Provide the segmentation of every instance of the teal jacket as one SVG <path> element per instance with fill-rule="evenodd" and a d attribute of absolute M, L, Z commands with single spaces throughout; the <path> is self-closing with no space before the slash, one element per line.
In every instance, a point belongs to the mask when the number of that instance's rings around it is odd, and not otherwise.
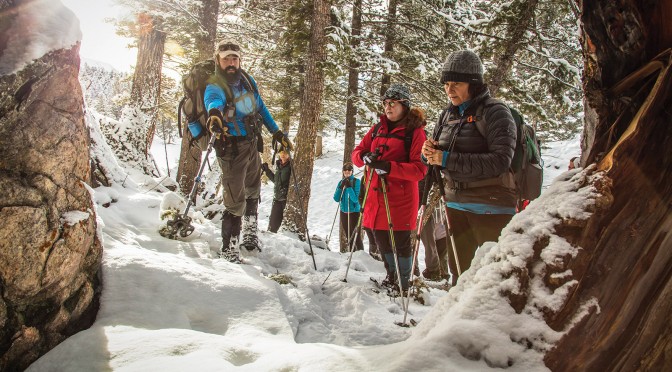
<path fill-rule="evenodd" d="M 345 213 L 352 212 L 360 212 L 361 208 L 359 201 L 359 195 L 361 187 L 361 181 L 352 175 L 349 178 L 351 186 L 347 187 L 343 190 L 341 187 L 343 180 L 339 181 L 337 186 L 333 198 L 337 203 L 340 199 L 340 210 Z"/>

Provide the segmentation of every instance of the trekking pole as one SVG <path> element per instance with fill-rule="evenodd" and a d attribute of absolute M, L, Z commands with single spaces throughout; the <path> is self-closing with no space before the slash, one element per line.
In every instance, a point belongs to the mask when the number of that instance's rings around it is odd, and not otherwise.
<path fill-rule="evenodd" d="M 334 228 L 336 219 L 340 210 L 340 205 L 342 198 L 344 190 L 345 189 L 343 189 L 340 196 L 337 208 L 337 210 L 334 216 L 331 229 L 326 239 L 326 244 L 328 245 Z"/>
<path fill-rule="evenodd" d="M 438 167 L 434 167 L 434 177 L 439 187 L 439 191 L 441 195 L 443 203 L 443 210 L 445 217 L 445 224 L 446 230 L 450 237 L 450 241 L 454 256 L 458 272 L 458 276 L 461 276 L 462 272 L 457 252 L 457 248 L 455 242 L 448 215 L 446 195 L 444 187 L 444 183 L 442 178 L 440 174 L 440 170 Z"/>
<path fill-rule="evenodd" d="M 365 191 L 364 200 L 360 208 L 361 212 L 359 217 L 355 234 L 355 242 L 358 235 L 361 230 L 361 226 L 364 213 L 364 207 L 368 199 L 368 195 L 374 170 L 369 168 L 369 176 L 367 179 L 367 183 Z M 347 282 L 347 277 L 352 258 L 354 251 L 354 245 L 350 245 L 350 252 L 345 274 L 344 279 L 342 279 L 342 282 Z"/>
<path fill-rule="evenodd" d="M 201 176 L 203 172 L 206 162 L 202 162 L 198 173 L 194 180 L 191 191 L 188 198 L 187 206 L 182 214 L 177 214 L 172 220 L 167 222 L 167 226 L 168 230 L 167 237 L 174 238 L 178 235 L 182 237 L 187 237 L 194 231 L 194 227 L 191 223 L 191 218 L 187 216 L 189 210 L 192 205 L 192 200 L 194 198 L 201 180 Z M 206 151 L 206 159 L 207 159 L 212 149 L 217 138 L 215 135 L 212 135 Z"/>
<path fill-rule="evenodd" d="M 417 227 L 416 236 L 416 240 L 413 255 L 412 268 L 409 280 L 409 289 L 407 295 L 406 304 L 405 308 L 403 321 L 401 325 L 407 327 L 406 320 L 407 318 L 408 308 L 410 304 L 410 285 L 413 281 L 414 271 L 415 266 L 419 249 L 420 241 L 420 235 L 424 227 L 423 220 L 429 192 L 433 183 L 432 180 L 432 174 L 428 172 L 428 175 L 425 181 L 424 189 L 422 195 L 421 205 L 419 215 L 419 222 Z M 437 253 L 436 253 L 438 258 L 438 251 Z M 402 300 L 403 303 L 403 297 Z"/>
<path fill-rule="evenodd" d="M 403 297 L 403 289 L 401 280 L 401 276 L 396 245 L 393 232 L 393 227 L 387 194 L 386 181 L 386 177 L 382 176 L 380 177 L 381 183 L 381 187 L 383 195 L 388 223 L 388 230 L 396 268 L 397 280 L 401 297 L 402 307 L 407 311 Z M 411 272 L 413 269 L 411 266 Z"/>
<path fill-rule="evenodd" d="M 303 219 L 306 236 L 309 246 L 313 263 L 314 265 L 314 269 L 317 270 L 316 263 L 309 232 L 307 224 L 307 217 L 304 212 L 303 205 L 303 201 L 298 194 L 299 190 L 295 172 L 293 168 L 293 160 L 290 155 L 289 163 L 290 171 L 293 177 L 295 191 L 297 195 L 297 199 L 299 200 L 299 205 L 301 212 L 301 218 Z"/>

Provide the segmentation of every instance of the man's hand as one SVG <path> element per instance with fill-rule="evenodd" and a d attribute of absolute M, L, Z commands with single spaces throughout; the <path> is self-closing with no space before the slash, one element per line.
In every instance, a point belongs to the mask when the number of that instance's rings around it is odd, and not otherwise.
<path fill-rule="evenodd" d="M 267 171 L 271 170 L 270 169 L 268 163 L 263 163 L 261 166 L 262 170 Z"/>
<path fill-rule="evenodd" d="M 284 134 L 280 129 L 273 134 L 273 140 L 279 142 L 283 148 L 292 151 L 293 149 L 293 145 L 292 143 L 289 139 L 286 134 Z"/>
<path fill-rule="evenodd" d="M 220 110 L 214 108 L 209 110 L 208 114 L 209 116 L 207 124 L 209 131 L 218 138 L 219 138 L 229 130 L 224 125 L 223 115 Z"/>

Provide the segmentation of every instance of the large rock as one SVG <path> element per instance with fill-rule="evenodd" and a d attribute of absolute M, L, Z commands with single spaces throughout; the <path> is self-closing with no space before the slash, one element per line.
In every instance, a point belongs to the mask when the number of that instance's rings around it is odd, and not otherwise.
<path fill-rule="evenodd" d="M 101 285 L 100 266 L 102 247 L 97 234 L 95 213 L 90 194 L 85 183 L 89 180 L 89 139 L 84 120 L 82 92 L 78 81 L 79 49 L 77 45 L 70 49 L 53 51 L 33 62 L 17 73 L 0 77 L 0 210 L 0 339 L 0 370 L 21 370 L 69 336 L 91 325 L 97 312 Z"/>

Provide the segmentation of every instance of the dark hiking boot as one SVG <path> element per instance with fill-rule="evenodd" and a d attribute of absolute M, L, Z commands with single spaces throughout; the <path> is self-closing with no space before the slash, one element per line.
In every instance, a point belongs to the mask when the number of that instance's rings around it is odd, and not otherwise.
<path fill-rule="evenodd" d="M 242 233 L 242 241 L 240 245 L 241 249 L 243 247 L 248 251 L 252 251 L 256 250 L 261 251 L 259 238 L 258 237 L 257 216 L 243 216 Z"/>
<path fill-rule="evenodd" d="M 219 254 L 220 258 L 224 259 L 232 263 L 240 264 L 242 262 L 239 256 L 239 252 L 237 246 L 238 241 L 238 237 L 234 237 L 236 238 L 231 238 L 228 244 L 223 243 Z"/>
<path fill-rule="evenodd" d="M 225 210 L 222 216 L 222 227 L 221 231 L 222 239 L 222 245 L 220 251 L 220 257 L 235 263 L 241 263 L 238 250 L 238 242 L 241 226 L 241 216 L 236 216 Z"/>
<path fill-rule="evenodd" d="M 256 250 L 261 251 L 259 238 L 258 237 L 257 210 L 259 199 L 246 199 L 246 209 L 242 224 L 242 240 L 241 247 L 244 247 L 248 251 L 252 251 Z"/>
<path fill-rule="evenodd" d="M 433 281 L 439 281 L 443 279 L 438 271 L 432 271 L 428 269 L 424 269 L 426 270 L 423 270 L 422 275 L 426 280 Z"/>
<path fill-rule="evenodd" d="M 396 283 L 396 277 L 394 273 L 388 272 L 386 278 L 381 282 L 381 286 L 388 288 L 398 287 Z"/>

